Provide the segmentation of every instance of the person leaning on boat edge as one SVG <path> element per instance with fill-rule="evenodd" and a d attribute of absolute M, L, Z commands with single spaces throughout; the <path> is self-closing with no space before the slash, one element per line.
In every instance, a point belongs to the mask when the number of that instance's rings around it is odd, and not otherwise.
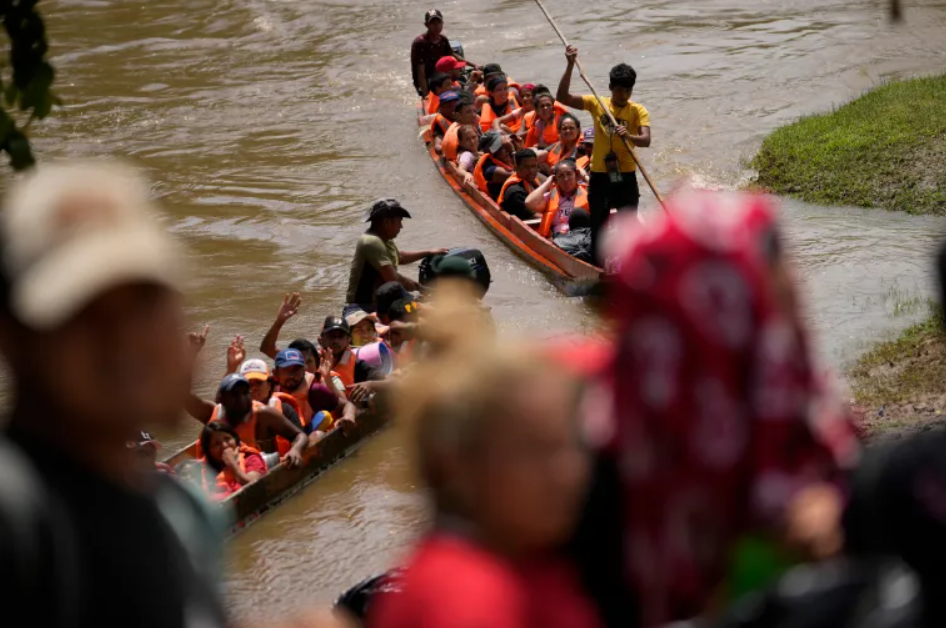
<path fill-rule="evenodd" d="M 428 30 L 414 39 L 411 46 L 411 65 L 413 82 L 418 94 L 422 97 L 428 93 L 427 77 L 432 76 L 436 70 L 436 63 L 444 57 L 453 57 L 467 66 L 475 68 L 475 65 L 465 60 L 453 50 L 447 37 L 442 34 L 444 23 L 442 12 L 436 9 L 430 9 L 425 15 L 424 24 Z"/>
<path fill-rule="evenodd" d="M 227 623 L 218 588 L 221 543 L 225 530 L 202 500 L 165 473 L 144 473 L 128 443 L 148 428 L 177 424 L 190 380 L 190 361 L 179 331 L 183 322 L 181 288 L 184 254 L 161 226 L 148 198 L 148 186 L 122 167 L 100 165 L 45 165 L 13 186 L 0 217 L 0 348 L 12 374 L 13 406 L 0 449 L 0 595 L 9 625 L 22 625 L 17 614 L 27 615 L 31 625 L 64 626 L 218 627 Z"/>
<path fill-rule="evenodd" d="M 375 310 L 374 297 L 375 290 L 386 282 L 396 281 L 409 291 L 416 292 L 422 289 L 419 283 L 398 273 L 399 264 L 410 264 L 429 256 L 446 253 L 448 249 L 435 249 L 413 252 L 400 252 L 394 241 L 401 231 L 404 217 L 410 219 L 411 215 L 395 198 L 382 198 L 375 201 L 368 210 L 365 222 L 371 223 L 357 243 L 351 267 L 345 307 L 343 317 L 360 310 L 370 313 Z"/>
<path fill-rule="evenodd" d="M 601 98 L 618 124 L 612 131 L 610 121 L 594 95 L 575 96 L 569 92 L 573 70 L 579 50 L 573 45 L 566 48 L 567 65 L 557 90 L 557 101 L 567 106 L 590 112 L 594 122 L 594 144 L 591 161 L 588 193 L 592 227 L 592 255 L 599 263 L 603 262 L 599 252 L 600 231 L 607 221 L 612 207 L 620 210 L 637 211 L 640 196 L 636 173 L 637 167 L 631 154 L 618 136 L 626 137 L 633 146 L 649 147 L 651 143 L 649 114 L 644 105 L 630 101 L 636 81 L 636 73 L 631 66 L 621 63 L 612 68 L 609 75 L 611 96 Z"/>

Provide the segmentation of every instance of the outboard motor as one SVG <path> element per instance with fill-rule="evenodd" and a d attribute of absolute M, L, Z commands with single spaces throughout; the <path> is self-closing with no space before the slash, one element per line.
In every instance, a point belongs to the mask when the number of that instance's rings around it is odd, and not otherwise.
<path fill-rule="evenodd" d="M 461 42 L 457 41 L 451 43 L 451 47 L 454 53 L 462 58 L 466 59 L 464 52 L 463 46 Z"/>
<path fill-rule="evenodd" d="M 484 256 L 480 250 L 471 248 L 452 248 L 445 254 L 424 258 L 420 264 L 419 273 L 419 282 L 425 286 L 436 280 L 440 275 L 438 268 L 444 258 L 457 258 L 466 261 L 475 275 L 477 283 L 482 286 L 484 295 L 488 290 L 491 280 L 491 274 Z"/>

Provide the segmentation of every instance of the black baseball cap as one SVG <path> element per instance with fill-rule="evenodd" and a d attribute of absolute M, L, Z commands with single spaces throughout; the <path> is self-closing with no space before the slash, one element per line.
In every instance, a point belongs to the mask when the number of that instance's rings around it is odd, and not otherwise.
<path fill-rule="evenodd" d="M 436 9 L 432 9 L 427 11 L 425 15 L 425 19 L 424 23 L 426 24 L 433 20 L 438 19 L 443 22 L 443 16 L 441 11 Z"/>
<path fill-rule="evenodd" d="M 399 300 L 412 298 L 409 292 L 398 282 L 392 281 L 384 284 L 378 288 L 375 292 L 376 313 L 380 316 L 387 316 L 393 303 Z"/>
<path fill-rule="evenodd" d="M 401 205 L 396 199 L 388 197 L 375 200 L 365 215 L 365 222 L 369 222 L 379 219 L 393 217 L 401 217 L 411 219 L 410 213 L 405 209 Z"/>
<path fill-rule="evenodd" d="M 349 325 L 344 318 L 337 316 L 327 316 L 323 325 L 322 332 L 323 334 L 335 330 L 341 330 L 350 335 L 351 331 Z"/>
<path fill-rule="evenodd" d="M 484 77 L 488 75 L 504 73 L 500 65 L 495 63 L 491 63 L 483 66 L 483 71 Z"/>

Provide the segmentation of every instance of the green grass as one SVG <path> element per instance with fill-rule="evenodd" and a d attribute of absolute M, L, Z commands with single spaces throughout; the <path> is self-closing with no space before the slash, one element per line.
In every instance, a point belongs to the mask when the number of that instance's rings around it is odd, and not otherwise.
<path fill-rule="evenodd" d="M 880 344 L 861 357 L 849 371 L 849 380 L 857 403 L 867 406 L 912 402 L 933 396 L 940 396 L 946 393 L 946 335 L 944 331 L 944 316 L 941 308 L 937 308 L 936 312 L 928 319 L 909 328 L 897 339 Z"/>
<path fill-rule="evenodd" d="M 767 137 L 750 166 L 759 172 L 754 184 L 780 194 L 790 195 L 812 203 L 886 208 L 916 214 L 946 214 L 946 75 L 885 84 L 828 114 L 807 117 L 777 130 Z"/>

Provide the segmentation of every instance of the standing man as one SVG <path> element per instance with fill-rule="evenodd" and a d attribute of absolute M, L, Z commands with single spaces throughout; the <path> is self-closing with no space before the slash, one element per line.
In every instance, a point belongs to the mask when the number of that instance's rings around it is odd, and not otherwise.
<path fill-rule="evenodd" d="M 374 298 L 375 290 L 386 282 L 396 281 L 409 291 L 418 291 L 422 288 L 417 282 L 400 274 L 398 270 L 399 264 L 410 264 L 429 256 L 446 253 L 448 249 L 437 249 L 414 252 L 401 252 L 393 241 L 401 231 L 404 218 L 411 218 L 409 212 L 394 198 L 383 198 L 374 202 L 368 211 L 366 220 L 370 225 L 357 244 L 351 267 L 344 316 L 349 315 L 360 309 L 369 313 L 375 311 Z"/>
<path fill-rule="evenodd" d="M 8 623 L 50 626 L 135 626 L 145 628 L 223 627 L 226 622 L 217 586 L 221 532 L 199 499 L 166 474 L 144 473 L 129 442 L 139 440 L 144 429 L 176 425 L 189 390 L 191 359 L 179 332 L 183 322 L 182 286 L 184 253 L 163 229 L 148 197 L 148 187 L 132 173 L 114 166 L 44 165 L 13 187 L 0 216 L 0 349 L 11 374 L 12 406 L 0 444 L 0 604 L 11 613 Z"/>
<path fill-rule="evenodd" d="M 442 12 L 434 8 L 426 13 L 424 23 L 428 31 L 414 39 L 411 48 L 411 66 L 414 86 L 421 98 L 428 93 L 427 77 L 431 77 L 435 73 L 437 62 L 444 57 L 453 57 L 466 66 L 476 67 L 454 52 L 447 38 L 442 35 L 444 25 Z"/>
<path fill-rule="evenodd" d="M 632 66 L 621 63 L 611 68 L 609 87 L 612 97 L 601 99 L 618 124 L 614 129 L 595 95 L 578 96 L 571 94 L 569 90 L 578 49 L 569 45 L 566 50 L 567 65 L 557 91 L 557 100 L 564 105 L 589 112 L 594 120 L 594 143 L 591 161 L 588 193 L 592 233 L 592 257 L 600 267 L 603 263 L 598 251 L 601 230 L 607 221 L 611 208 L 636 212 L 640 197 L 636 173 L 637 165 L 621 138 L 625 137 L 636 147 L 649 147 L 651 143 L 649 113 L 643 105 L 630 101 L 637 76 Z"/>

